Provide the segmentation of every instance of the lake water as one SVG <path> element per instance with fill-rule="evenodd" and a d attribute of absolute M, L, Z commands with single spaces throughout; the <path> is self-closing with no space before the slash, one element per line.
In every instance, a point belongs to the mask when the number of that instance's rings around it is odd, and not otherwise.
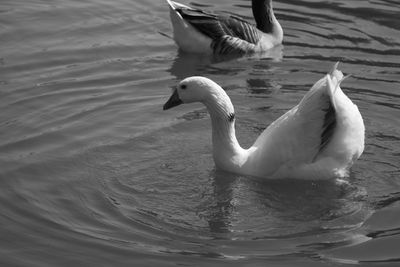
<path fill-rule="evenodd" d="M 292 0 L 274 1 L 275 12 L 285 32 L 283 45 L 262 56 L 224 60 L 179 53 L 173 41 L 164 35 L 172 35 L 167 4 L 161 0 L 112 1 L 98 0 L 79 1 L 1 0 L 0 12 L 0 266 L 329 266 L 400 266 L 400 3 L 396 0 Z M 162 107 L 178 80 L 191 75 L 207 76 L 226 88 L 236 108 L 238 138 L 243 146 L 249 146 L 266 126 L 297 103 L 312 84 L 324 75 L 336 61 L 341 61 L 340 70 L 353 76 L 341 84 L 344 91 L 358 106 L 366 124 L 366 145 L 364 154 L 354 166 L 346 183 L 299 181 L 294 180 L 266 181 L 216 171 L 212 160 L 210 120 L 202 105 L 185 105 L 164 112 Z M 238 14 L 252 21 L 250 0 L 199 0 L 190 4 L 213 10 Z"/>

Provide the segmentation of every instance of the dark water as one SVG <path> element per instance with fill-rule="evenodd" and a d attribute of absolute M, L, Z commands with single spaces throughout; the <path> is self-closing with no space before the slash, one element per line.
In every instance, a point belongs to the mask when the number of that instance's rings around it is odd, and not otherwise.
<path fill-rule="evenodd" d="M 285 31 L 284 44 L 267 55 L 223 61 L 179 53 L 172 41 L 160 33 L 171 35 L 168 9 L 165 1 L 101 1 L 25 1 L 3 0 L 0 7 L 0 266 L 343 266 L 357 264 L 363 266 L 399 266 L 400 262 L 400 18 L 400 4 L 397 0 L 275 1 L 276 14 Z M 212 78 L 227 90 L 236 108 L 238 138 L 244 146 L 251 144 L 263 128 L 298 102 L 306 91 L 339 59 L 342 72 L 354 75 L 342 84 L 342 88 L 359 107 L 366 124 L 366 148 L 346 183 L 297 181 L 262 181 L 215 171 L 211 155 L 210 124 L 206 111 L 201 105 L 187 105 L 165 112 L 161 107 L 170 94 L 170 88 L 180 79 L 194 74 Z M 191 3 L 215 10 L 237 14 L 251 20 L 250 1 L 204 1 Z"/>

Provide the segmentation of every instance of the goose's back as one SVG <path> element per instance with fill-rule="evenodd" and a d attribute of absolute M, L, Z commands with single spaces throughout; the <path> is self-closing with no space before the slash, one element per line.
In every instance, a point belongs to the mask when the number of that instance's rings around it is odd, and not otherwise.
<path fill-rule="evenodd" d="M 362 153 L 364 146 L 364 124 L 358 109 L 344 93 L 339 86 L 339 81 L 342 76 L 332 76 L 334 83 L 330 85 L 327 77 L 317 82 L 304 97 L 298 105 L 286 113 L 269 126 L 259 137 L 251 148 L 251 152 L 248 160 L 247 171 L 252 175 L 277 178 L 286 177 L 306 179 L 328 179 L 334 176 L 347 176 L 347 170 Z"/>

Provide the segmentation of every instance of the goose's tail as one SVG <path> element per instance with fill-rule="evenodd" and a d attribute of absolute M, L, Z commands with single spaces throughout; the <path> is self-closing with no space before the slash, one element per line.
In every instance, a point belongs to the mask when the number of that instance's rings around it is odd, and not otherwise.
<path fill-rule="evenodd" d="M 326 76 L 327 82 L 328 92 L 331 99 L 332 103 L 336 110 L 335 96 L 334 98 L 334 96 L 341 83 L 347 78 L 351 76 L 351 74 L 344 76 L 342 72 L 341 71 L 337 69 L 339 62 L 336 62 L 333 66 L 332 68 Z"/>
<path fill-rule="evenodd" d="M 189 8 L 188 6 L 175 2 L 170 0 L 166 0 L 171 9 L 176 10 L 174 9 L 181 8 Z"/>

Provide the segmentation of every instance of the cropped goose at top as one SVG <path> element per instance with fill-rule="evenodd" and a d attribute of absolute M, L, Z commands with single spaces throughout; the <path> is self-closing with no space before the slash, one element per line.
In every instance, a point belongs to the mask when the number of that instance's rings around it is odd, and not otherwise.
<path fill-rule="evenodd" d="M 283 32 L 282 28 L 274 14 L 272 4 L 272 0 L 252 0 L 252 11 L 257 25 L 253 25 L 238 17 L 233 15 L 218 15 L 194 8 L 169 0 L 167 0 L 170 7 L 170 15 L 173 27 L 174 39 L 180 49 L 186 52 L 197 53 L 211 53 L 220 55 L 229 54 L 246 54 L 266 51 L 277 45 L 282 44 Z"/>
<path fill-rule="evenodd" d="M 245 149 L 240 146 L 235 135 L 235 117 L 234 108 L 229 97 L 221 87 L 210 79 L 203 77 L 189 77 L 180 82 L 170 98 L 164 105 L 164 110 L 168 109 L 183 103 L 200 102 L 206 106 L 210 114 L 212 125 L 213 156 L 217 169 L 223 170 L 240 174 L 268 178 L 324 179 L 347 177 L 349 169 L 362 153 L 364 148 L 364 126 L 362 117 L 357 107 L 341 90 L 340 85 L 344 78 L 342 72 L 337 69 L 337 63 L 330 72 L 314 84 L 297 105 L 273 122 L 263 131 L 250 148 Z"/>

